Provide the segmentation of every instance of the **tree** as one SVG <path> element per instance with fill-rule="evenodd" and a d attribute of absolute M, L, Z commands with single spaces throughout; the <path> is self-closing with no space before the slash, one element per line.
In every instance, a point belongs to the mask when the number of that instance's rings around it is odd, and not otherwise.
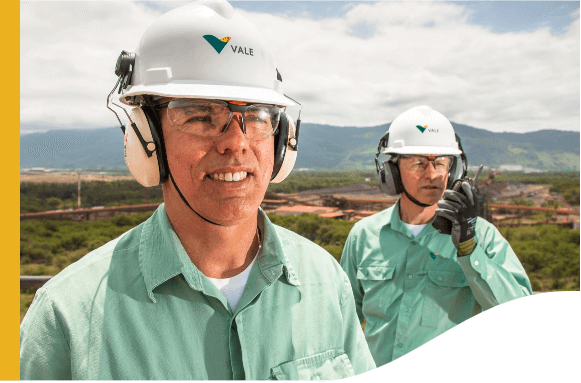
<path fill-rule="evenodd" d="M 63 205 L 63 201 L 59 198 L 53 197 L 51 197 L 47 199 L 46 203 L 49 208 L 49 209 L 54 210 L 62 207 Z"/>

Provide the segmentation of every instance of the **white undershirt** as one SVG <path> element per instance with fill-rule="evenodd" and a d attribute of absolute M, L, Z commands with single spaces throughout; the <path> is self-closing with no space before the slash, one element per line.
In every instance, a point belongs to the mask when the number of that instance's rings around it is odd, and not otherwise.
<path fill-rule="evenodd" d="M 410 224 L 404 222 L 414 237 L 416 237 L 422 230 L 427 224 L 414 225 Z"/>
<path fill-rule="evenodd" d="M 241 298 L 250 273 L 257 256 L 254 257 L 254 258 L 247 268 L 237 275 L 230 278 L 213 278 L 207 277 L 218 289 L 223 294 L 233 311 L 235 310 Z M 256 255 L 258 255 L 262 249 L 260 244 Z"/>

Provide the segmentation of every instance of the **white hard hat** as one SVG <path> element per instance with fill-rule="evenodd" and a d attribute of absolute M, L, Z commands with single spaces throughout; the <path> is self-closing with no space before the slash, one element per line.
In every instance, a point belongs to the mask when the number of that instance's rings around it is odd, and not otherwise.
<path fill-rule="evenodd" d="M 125 89 L 120 99 L 124 104 L 135 105 L 140 102 L 136 96 L 143 95 L 231 100 L 264 103 L 282 106 L 294 106 L 293 102 L 283 95 L 281 76 L 276 69 L 273 57 L 264 39 L 256 27 L 240 14 L 225 0 L 201 0 L 175 9 L 159 17 L 145 32 L 135 55 L 135 65 L 129 87 Z"/>
<path fill-rule="evenodd" d="M 387 146 L 383 153 L 386 154 L 423 154 L 460 155 L 462 152 L 459 148 L 454 130 L 449 120 L 442 114 L 434 110 L 430 107 L 425 105 L 412 108 L 404 112 L 394 119 L 389 129 L 389 134 Z"/>

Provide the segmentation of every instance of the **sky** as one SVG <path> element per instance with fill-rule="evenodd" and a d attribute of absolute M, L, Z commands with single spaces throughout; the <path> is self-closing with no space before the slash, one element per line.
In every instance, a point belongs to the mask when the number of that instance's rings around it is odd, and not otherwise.
<path fill-rule="evenodd" d="M 257 26 L 267 41 L 283 79 L 285 93 L 303 104 L 302 121 L 329 125 L 367 127 L 388 123 L 409 108 L 426 104 L 442 113 L 451 121 L 497 132 L 527 132 L 545 129 L 580 131 L 580 55 L 579 2 L 479 1 L 366 2 L 326 1 L 315 2 L 295 1 L 270 2 L 256 1 L 231 1 L 234 8 Z M 114 67 L 121 50 L 135 51 L 144 31 L 158 16 L 185 2 L 85 1 L 21 1 L 20 6 L 20 106 L 21 134 L 54 129 L 108 128 L 118 126 L 117 118 L 106 107 L 106 98 L 116 82 Z"/>

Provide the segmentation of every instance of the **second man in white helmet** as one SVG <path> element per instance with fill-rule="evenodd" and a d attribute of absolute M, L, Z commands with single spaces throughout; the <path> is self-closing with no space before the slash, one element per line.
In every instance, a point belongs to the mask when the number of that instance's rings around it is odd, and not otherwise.
<path fill-rule="evenodd" d="M 530 283 L 522 266 L 508 243 L 494 226 L 476 215 L 476 202 L 471 185 L 462 181 L 462 191 L 446 190 L 466 173 L 466 159 L 450 122 L 440 113 L 427 106 L 419 106 L 406 111 L 394 119 L 388 131 L 380 140 L 376 160 L 380 188 L 388 196 L 402 194 L 394 206 L 356 223 L 349 235 L 342 254 L 341 265 L 349 277 L 355 298 L 358 317 L 361 323 L 365 322 L 365 336 L 377 366 L 386 364 L 404 355 L 484 309 L 520 297 L 532 294 Z M 452 223 L 451 235 L 441 233 L 431 226 L 437 214 Z M 381 151 L 389 156 L 387 160 L 379 162 Z"/>

